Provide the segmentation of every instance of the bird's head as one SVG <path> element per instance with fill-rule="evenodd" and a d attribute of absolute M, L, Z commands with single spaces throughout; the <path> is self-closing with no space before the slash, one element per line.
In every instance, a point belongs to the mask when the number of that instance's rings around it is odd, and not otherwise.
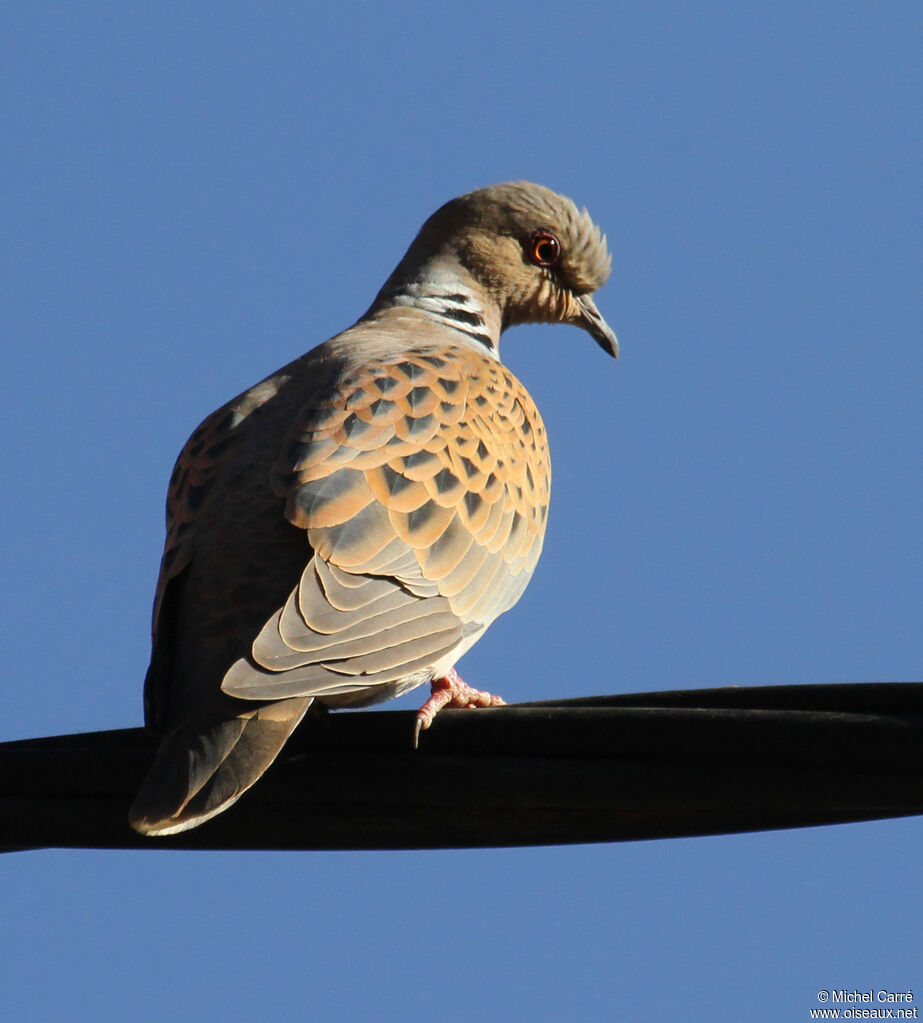
<path fill-rule="evenodd" d="M 612 265 L 605 238 L 585 210 L 579 210 L 571 200 L 540 185 L 527 182 L 509 182 L 486 187 L 451 200 L 429 218 L 413 246 L 457 261 L 500 307 L 502 328 L 525 322 L 566 322 L 582 327 L 614 358 L 619 352 L 615 334 L 602 317 L 590 296 L 606 282 Z"/>
<path fill-rule="evenodd" d="M 410 287 L 416 295 L 434 287 L 451 288 L 452 278 L 469 281 L 485 303 L 496 309 L 496 331 L 524 322 L 569 323 L 585 329 L 608 354 L 618 356 L 617 338 L 596 307 L 591 295 L 608 280 L 611 262 L 604 237 L 585 210 L 579 210 L 571 200 L 535 183 L 511 182 L 486 187 L 450 200 L 430 217 L 378 297 L 380 302 Z"/>

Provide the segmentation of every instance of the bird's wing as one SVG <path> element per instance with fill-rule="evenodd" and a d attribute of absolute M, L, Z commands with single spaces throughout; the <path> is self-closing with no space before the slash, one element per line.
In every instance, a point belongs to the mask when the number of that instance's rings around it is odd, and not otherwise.
<path fill-rule="evenodd" d="M 193 558 L 200 515 L 224 466 L 235 458 L 250 421 L 251 414 L 273 398 L 286 381 L 288 376 L 281 372 L 267 379 L 213 412 L 194 431 L 184 446 L 176 462 L 169 482 L 166 507 L 166 538 L 155 595 L 152 619 L 152 656 L 144 687 L 145 718 L 149 727 L 159 730 L 163 727 L 165 710 L 170 695 L 175 622 L 184 573 Z"/>
<path fill-rule="evenodd" d="M 496 616 L 515 604 L 530 578 L 542 546 L 550 487 L 550 465 L 544 425 L 527 391 L 500 363 L 460 345 L 434 345 L 368 360 L 321 400 L 309 403 L 297 419 L 273 475 L 276 492 L 285 499 L 288 520 L 306 530 L 314 554 L 284 606 L 271 617 L 254 642 L 250 658 L 238 660 L 223 679 L 222 691 L 237 698 L 254 699 L 339 695 L 407 679 L 417 673 L 424 682 L 427 670 L 454 650 L 466 647 Z"/>
<path fill-rule="evenodd" d="M 170 583 L 179 576 L 191 560 L 195 544 L 199 514 L 223 465 L 235 458 L 251 414 L 273 398 L 287 381 L 287 375 L 280 373 L 263 381 L 210 414 L 190 436 L 177 459 L 169 482 L 166 506 L 166 538 L 154 603 L 153 630 L 156 635 L 164 595 Z"/>

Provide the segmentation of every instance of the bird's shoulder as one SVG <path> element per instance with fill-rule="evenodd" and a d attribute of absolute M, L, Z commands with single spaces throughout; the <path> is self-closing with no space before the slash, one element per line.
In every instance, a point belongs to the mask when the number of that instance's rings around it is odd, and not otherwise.
<path fill-rule="evenodd" d="M 474 493 L 509 482 L 527 487 L 537 506 L 547 505 L 550 469 L 546 431 L 540 413 L 524 385 L 496 357 L 448 331 L 412 330 L 418 322 L 410 316 L 397 336 L 365 323 L 329 342 L 328 361 L 337 368 L 324 387 L 315 387 L 294 418 L 273 470 L 273 490 L 287 501 L 286 514 L 291 522 L 307 528 L 323 525 L 329 508 L 338 506 L 343 491 L 364 478 L 359 490 L 399 514 L 411 499 L 412 484 L 425 483 L 435 504 L 455 505 L 461 486 Z"/>

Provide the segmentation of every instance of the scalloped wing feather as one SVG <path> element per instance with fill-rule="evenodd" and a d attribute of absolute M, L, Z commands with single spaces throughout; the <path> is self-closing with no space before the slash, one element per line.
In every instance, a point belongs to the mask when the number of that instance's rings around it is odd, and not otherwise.
<path fill-rule="evenodd" d="M 249 657 L 238 660 L 223 678 L 222 691 L 237 698 L 265 700 L 304 695 L 359 703 L 363 689 L 371 702 L 427 680 L 436 664 L 445 665 L 520 597 L 533 571 L 542 547 L 550 488 L 550 462 L 544 426 L 531 398 L 513 375 L 494 359 L 464 346 L 434 345 L 368 360 L 319 405 L 307 405 L 298 417 L 274 471 L 274 490 L 286 500 L 286 516 L 306 532 L 314 552 L 295 591 L 258 634 Z"/>

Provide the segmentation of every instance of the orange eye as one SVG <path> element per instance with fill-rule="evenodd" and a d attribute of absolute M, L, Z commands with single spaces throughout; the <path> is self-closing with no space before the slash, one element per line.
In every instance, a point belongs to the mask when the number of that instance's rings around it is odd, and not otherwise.
<path fill-rule="evenodd" d="M 560 260 L 562 252 L 560 243 L 554 235 L 544 230 L 540 230 L 533 233 L 529 238 L 526 245 L 526 253 L 531 262 L 542 267 L 554 267 Z"/>

